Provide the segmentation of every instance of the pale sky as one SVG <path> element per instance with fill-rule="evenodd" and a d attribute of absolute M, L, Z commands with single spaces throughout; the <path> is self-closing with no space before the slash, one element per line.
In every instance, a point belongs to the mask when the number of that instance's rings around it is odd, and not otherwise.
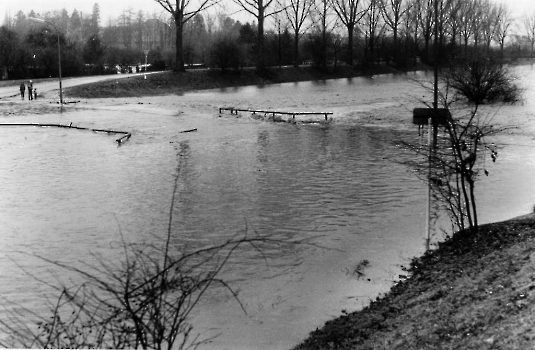
<path fill-rule="evenodd" d="M 155 13 L 159 14 L 163 12 L 163 8 L 153 0 L 60 0 L 23 0 L 19 1 L 13 0 L 0 0 L 0 18 L 4 18 L 6 11 L 10 12 L 13 17 L 20 9 L 27 15 L 32 9 L 37 13 L 44 13 L 48 11 L 60 10 L 65 8 L 70 16 L 74 9 L 88 16 L 92 15 L 93 5 L 99 3 L 100 9 L 101 25 L 105 25 L 111 16 L 114 20 L 125 10 L 129 7 L 133 8 L 136 14 L 140 9 L 144 12 Z"/>
<path fill-rule="evenodd" d="M 164 17 L 168 15 L 155 0 L 56 0 L 0 0 L 0 20 L 2 21 L 7 11 L 13 16 L 21 9 L 26 15 L 32 9 L 37 13 L 43 13 L 48 11 L 66 9 L 70 15 L 76 9 L 84 14 L 90 15 L 95 2 L 100 5 L 101 17 L 101 25 L 106 25 L 110 17 L 116 19 L 121 13 L 131 6 L 136 14 L 140 9 L 151 14 L 155 13 Z M 503 2 L 508 5 L 515 16 L 519 17 L 527 13 L 533 13 L 535 10 L 535 0 L 493 0 L 497 3 Z M 224 4 L 231 5 L 232 0 L 222 0 Z"/>

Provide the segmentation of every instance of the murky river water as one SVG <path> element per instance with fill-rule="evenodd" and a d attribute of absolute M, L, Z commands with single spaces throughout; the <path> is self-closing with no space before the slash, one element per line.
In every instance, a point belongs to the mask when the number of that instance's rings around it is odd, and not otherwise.
<path fill-rule="evenodd" d="M 65 122 L 64 118 L 94 127 L 124 129 L 135 134 L 124 146 L 116 148 L 113 136 L 61 129 L 0 127 L 0 232 L 0 294 L 9 300 L 39 307 L 37 296 L 43 288 L 21 270 L 21 266 L 41 277 L 55 272 L 51 266 L 19 252 L 34 253 L 71 264 L 92 263 L 91 252 L 120 257 L 119 230 L 131 243 L 154 239 L 152 235 L 165 237 L 174 176 L 178 176 L 177 200 L 175 204 L 174 239 L 201 245 L 219 242 L 246 228 L 265 234 L 298 239 L 313 237 L 312 242 L 330 250 L 306 244 L 271 253 L 268 268 L 261 257 L 249 254 L 237 257 L 224 275 L 238 290 L 247 311 L 246 316 L 229 295 L 210 294 L 192 321 L 204 335 L 223 333 L 208 348 L 270 349 L 291 347 L 324 322 L 346 310 L 355 310 L 389 287 L 399 272 L 399 266 L 422 251 L 425 225 L 426 187 L 398 162 L 411 155 L 395 146 L 395 140 L 418 140 L 418 131 L 409 124 L 396 124 L 385 127 L 359 125 L 353 121 L 356 115 L 408 113 L 413 106 L 401 93 L 410 85 L 404 77 L 386 76 L 373 81 L 360 79 L 313 83 L 289 84 L 259 89 L 251 87 L 230 91 L 201 93 L 175 97 L 183 110 L 166 114 L 112 109 L 75 112 L 65 115 L 13 117 L 3 122 Z M 535 201 L 535 150 L 533 136 L 502 136 L 497 140 L 505 145 L 496 164 L 489 165 L 492 176 L 481 181 L 479 203 L 483 222 L 500 220 L 527 213 Z M 335 122 L 329 125 L 296 125 L 267 123 L 244 118 L 218 117 L 214 108 L 239 102 L 244 107 L 282 106 L 291 109 L 335 110 Z M 532 121 L 524 130 L 535 130 L 535 108 L 529 100 L 533 90 L 528 90 L 526 105 L 503 108 L 502 113 Z M 364 259 L 371 261 L 366 280 L 358 280 L 348 272 Z M 176 133 L 194 127 L 199 129 L 197 133 Z M 535 77 L 527 66 L 523 76 Z M 192 113 L 199 104 L 208 107 Z"/>

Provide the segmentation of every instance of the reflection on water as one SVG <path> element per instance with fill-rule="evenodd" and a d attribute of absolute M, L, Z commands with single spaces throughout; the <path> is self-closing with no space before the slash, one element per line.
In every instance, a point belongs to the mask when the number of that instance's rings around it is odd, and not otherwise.
<path fill-rule="evenodd" d="M 255 349 L 288 348 L 342 309 L 353 310 L 367 303 L 371 295 L 388 289 L 397 272 L 396 264 L 405 263 L 422 249 L 426 198 L 424 185 L 400 163 L 410 155 L 393 145 L 396 140 L 417 140 L 417 130 L 410 127 L 396 129 L 362 127 L 348 121 L 353 114 L 383 108 L 385 113 L 402 100 L 398 91 L 408 84 L 400 77 L 381 77 L 310 83 L 284 84 L 277 87 L 247 87 L 233 91 L 190 94 L 181 97 L 184 104 L 224 103 L 238 99 L 269 104 L 276 100 L 289 106 L 312 106 L 311 100 L 334 101 L 340 118 L 330 125 L 281 125 L 242 119 L 214 117 L 210 115 L 162 116 L 154 123 L 142 115 L 117 111 L 72 113 L 70 117 L 112 122 L 136 133 L 124 147 L 115 148 L 113 138 L 89 133 L 73 133 L 69 130 L 0 128 L 0 227 L 2 234 L 0 264 L 1 277 L 0 294 L 14 301 L 41 307 L 36 297 L 41 287 L 22 272 L 10 258 L 34 273 L 44 276 L 50 268 L 37 259 L 16 252 L 36 253 L 71 264 L 92 263 L 91 251 L 110 257 L 120 257 L 119 230 L 132 243 L 165 237 L 175 175 L 179 179 L 173 213 L 173 241 L 195 247 L 220 243 L 246 228 L 277 237 L 297 239 L 312 238 L 313 245 L 292 246 L 266 252 L 268 263 L 258 254 L 238 255 L 225 272 L 225 278 L 236 285 L 248 312 L 246 316 L 228 296 L 214 292 L 195 315 L 195 324 L 202 332 L 223 333 L 212 347 Z M 505 137 L 505 143 L 516 144 L 505 149 L 492 169 L 492 185 L 480 182 L 482 221 L 522 214 L 526 203 L 535 198 L 517 184 L 533 188 L 533 152 L 528 138 L 510 140 Z M 353 280 L 346 271 L 363 259 L 370 260 L 370 281 Z M 511 182 L 511 169 L 521 165 L 526 171 L 515 174 L 521 181 Z M 177 135 L 176 130 L 189 129 L 193 122 L 200 132 Z"/>

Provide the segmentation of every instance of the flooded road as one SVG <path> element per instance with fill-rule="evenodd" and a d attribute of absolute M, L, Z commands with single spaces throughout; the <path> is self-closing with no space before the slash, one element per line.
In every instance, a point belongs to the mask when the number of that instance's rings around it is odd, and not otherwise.
<path fill-rule="evenodd" d="M 238 291 L 247 315 L 228 294 L 211 293 L 192 320 L 196 330 L 207 336 L 221 334 L 205 349 L 288 349 L 329 319 L 364 306 L 379 293 L 387 291 L 411 257 L 423 252 L 426 199 L 426 187 L 401 162 L 413 155 L 395 146 L 398 140 L 419 142 L 418 130 L 409 122 L 414 103 L 424 92 L 415 88 L 409 76 L 381 76 L 370 78 L 207 91 L 179 96 L 153 97 L 82 104 L 66 114 L 11 116 L 5 122 L 68 123 L 95 128 L 124 130 L 134 133 L 130 141 L 117 148 L 114 136 L 66 129 L 0 127 L 0 183 L 3 190 L 0 199 L 0 229 L 3 233 L 0 243 L 0 294 L 7 299 L 40 309 L 40 284 L 20 270 L 22 266 L 40 277 L 58 273 L 53 267 L 20 252 L 40 255 L 78 266 L 93 262 L 91 252 L 120 260 L 120 231 L 130 243 L 165 239 L 174 178 L 178 177 L 177 201 L 174 207 L 173 239 L 201 246 L 220 242 L 245 229 L 289 239 L 310 239 L 313 245 L 300 245 L 270 253 L 268 264 L 256 254 L 237 255 L 223 276 Z M 504 117 L 524 121 L 524 135 L 503 135 L 497 140 L 505 145 L 496 164 L 489 165 L 490 176 L 477 185 L 482 222 L 498 221 L 527 213 L 535 201 L 535 150 L 530 130 L 535 130 L 533 103 L 529 103 L 500 109 Z M 222 106 L 334 111 L 334 121 L 330 125 L 272 123 L 216 113 Z M 364 258 L 371 263 L 363 280 L 351 273 Z M 196 133 L 178 133 L 197 127 Z M 525 77 L 535 76 L 528 66 Z"/>

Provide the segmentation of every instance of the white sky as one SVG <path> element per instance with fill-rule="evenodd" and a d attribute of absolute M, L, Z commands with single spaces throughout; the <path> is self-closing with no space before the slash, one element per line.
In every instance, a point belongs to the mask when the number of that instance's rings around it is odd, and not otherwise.
<path fill-rule="evenodd" d="M 24 0 L 20 1 L 6 0 L 0 0 L 0 18 L 4 18 L 6 11 L 13 16 L 21 9 L 27 15 L 32 9 L 37 13 L 44 13 L 48 11 L 60 10 L 65 8 L 70 16 L 75 8 L 78 12 L 82 12 L 84 16 L 93 14 L 92 13 L 94 3 L 99 3 L 100 9 L 101 25 L 105 25 L 110 17 L 115 19 L 125 10 L 129 7 L 133 8 L 136 14 L 140 9 L 144 12 L 155 13 L 160 14 L 164 9 L 153 0 L 108 0 L 104 1 L 100 0 Z"/>
<path fill-rule="evenodd" d="M 66 9 L 70 15 L 76 9 L 84 14 L 90 15 L 95 2 L 99 4 L 101 13 L 101 25 L 105 25 L 110 18 L 115 19 L 125 10 L 131 6 L 136 14 L 141 8 L 143 12 L 154 13 L 163 17 L 168 15 L 155 0 L 55 0 L 0 0 L 0 21 L 2 21 L 6 13 L 10 13 L 13 17 L 20 9 L 27 15 L 32 9 L 37 13 L 43 13 L 49 11 Z M 535 0 L 493 0 L 497 3 L 502 2 L 508 5 L 515 16 L 519 17 L 527 13 L 533 13 L 535 10 Z M 231 6 L 232 0 L 222 0 L 224 4 Z M 240 19 L 235 16 L 231 16 L 236 19 Z"/>
<path fill-rule="evenodd" d="M 136 14 L 140 9 L 145 13 L 154 14 L 158 17 L 162 15 L 162 19 L 170 15 L 156 1 L 152 0 L 19 0 L 0 0 L 0 22 L 3 21 L 6 12 L 14 16 L 20 9 L 27 15 L 32 9 L 37 13 L 43 14 L 48 11 L 60 10 L 65 8 L 70 16 L 74 9 L 83 13 L 84 17 L 92 14 L 93 5 L 98 2 L 100 9 L 100 13 L 101 25 L 107 25 L 110 18 L 114 20 L 125 10 L 131 7 Z M 232 6 L 236 10 L 235 6 L 231 0 L 222 0 L 224 6 Z M 236 20 L 242 20 L 239 15 L 232 17 Z M 173 5 L 176 0 L 170 0 Z M 220 9 L 219 11 L 225 12 Z"/>

